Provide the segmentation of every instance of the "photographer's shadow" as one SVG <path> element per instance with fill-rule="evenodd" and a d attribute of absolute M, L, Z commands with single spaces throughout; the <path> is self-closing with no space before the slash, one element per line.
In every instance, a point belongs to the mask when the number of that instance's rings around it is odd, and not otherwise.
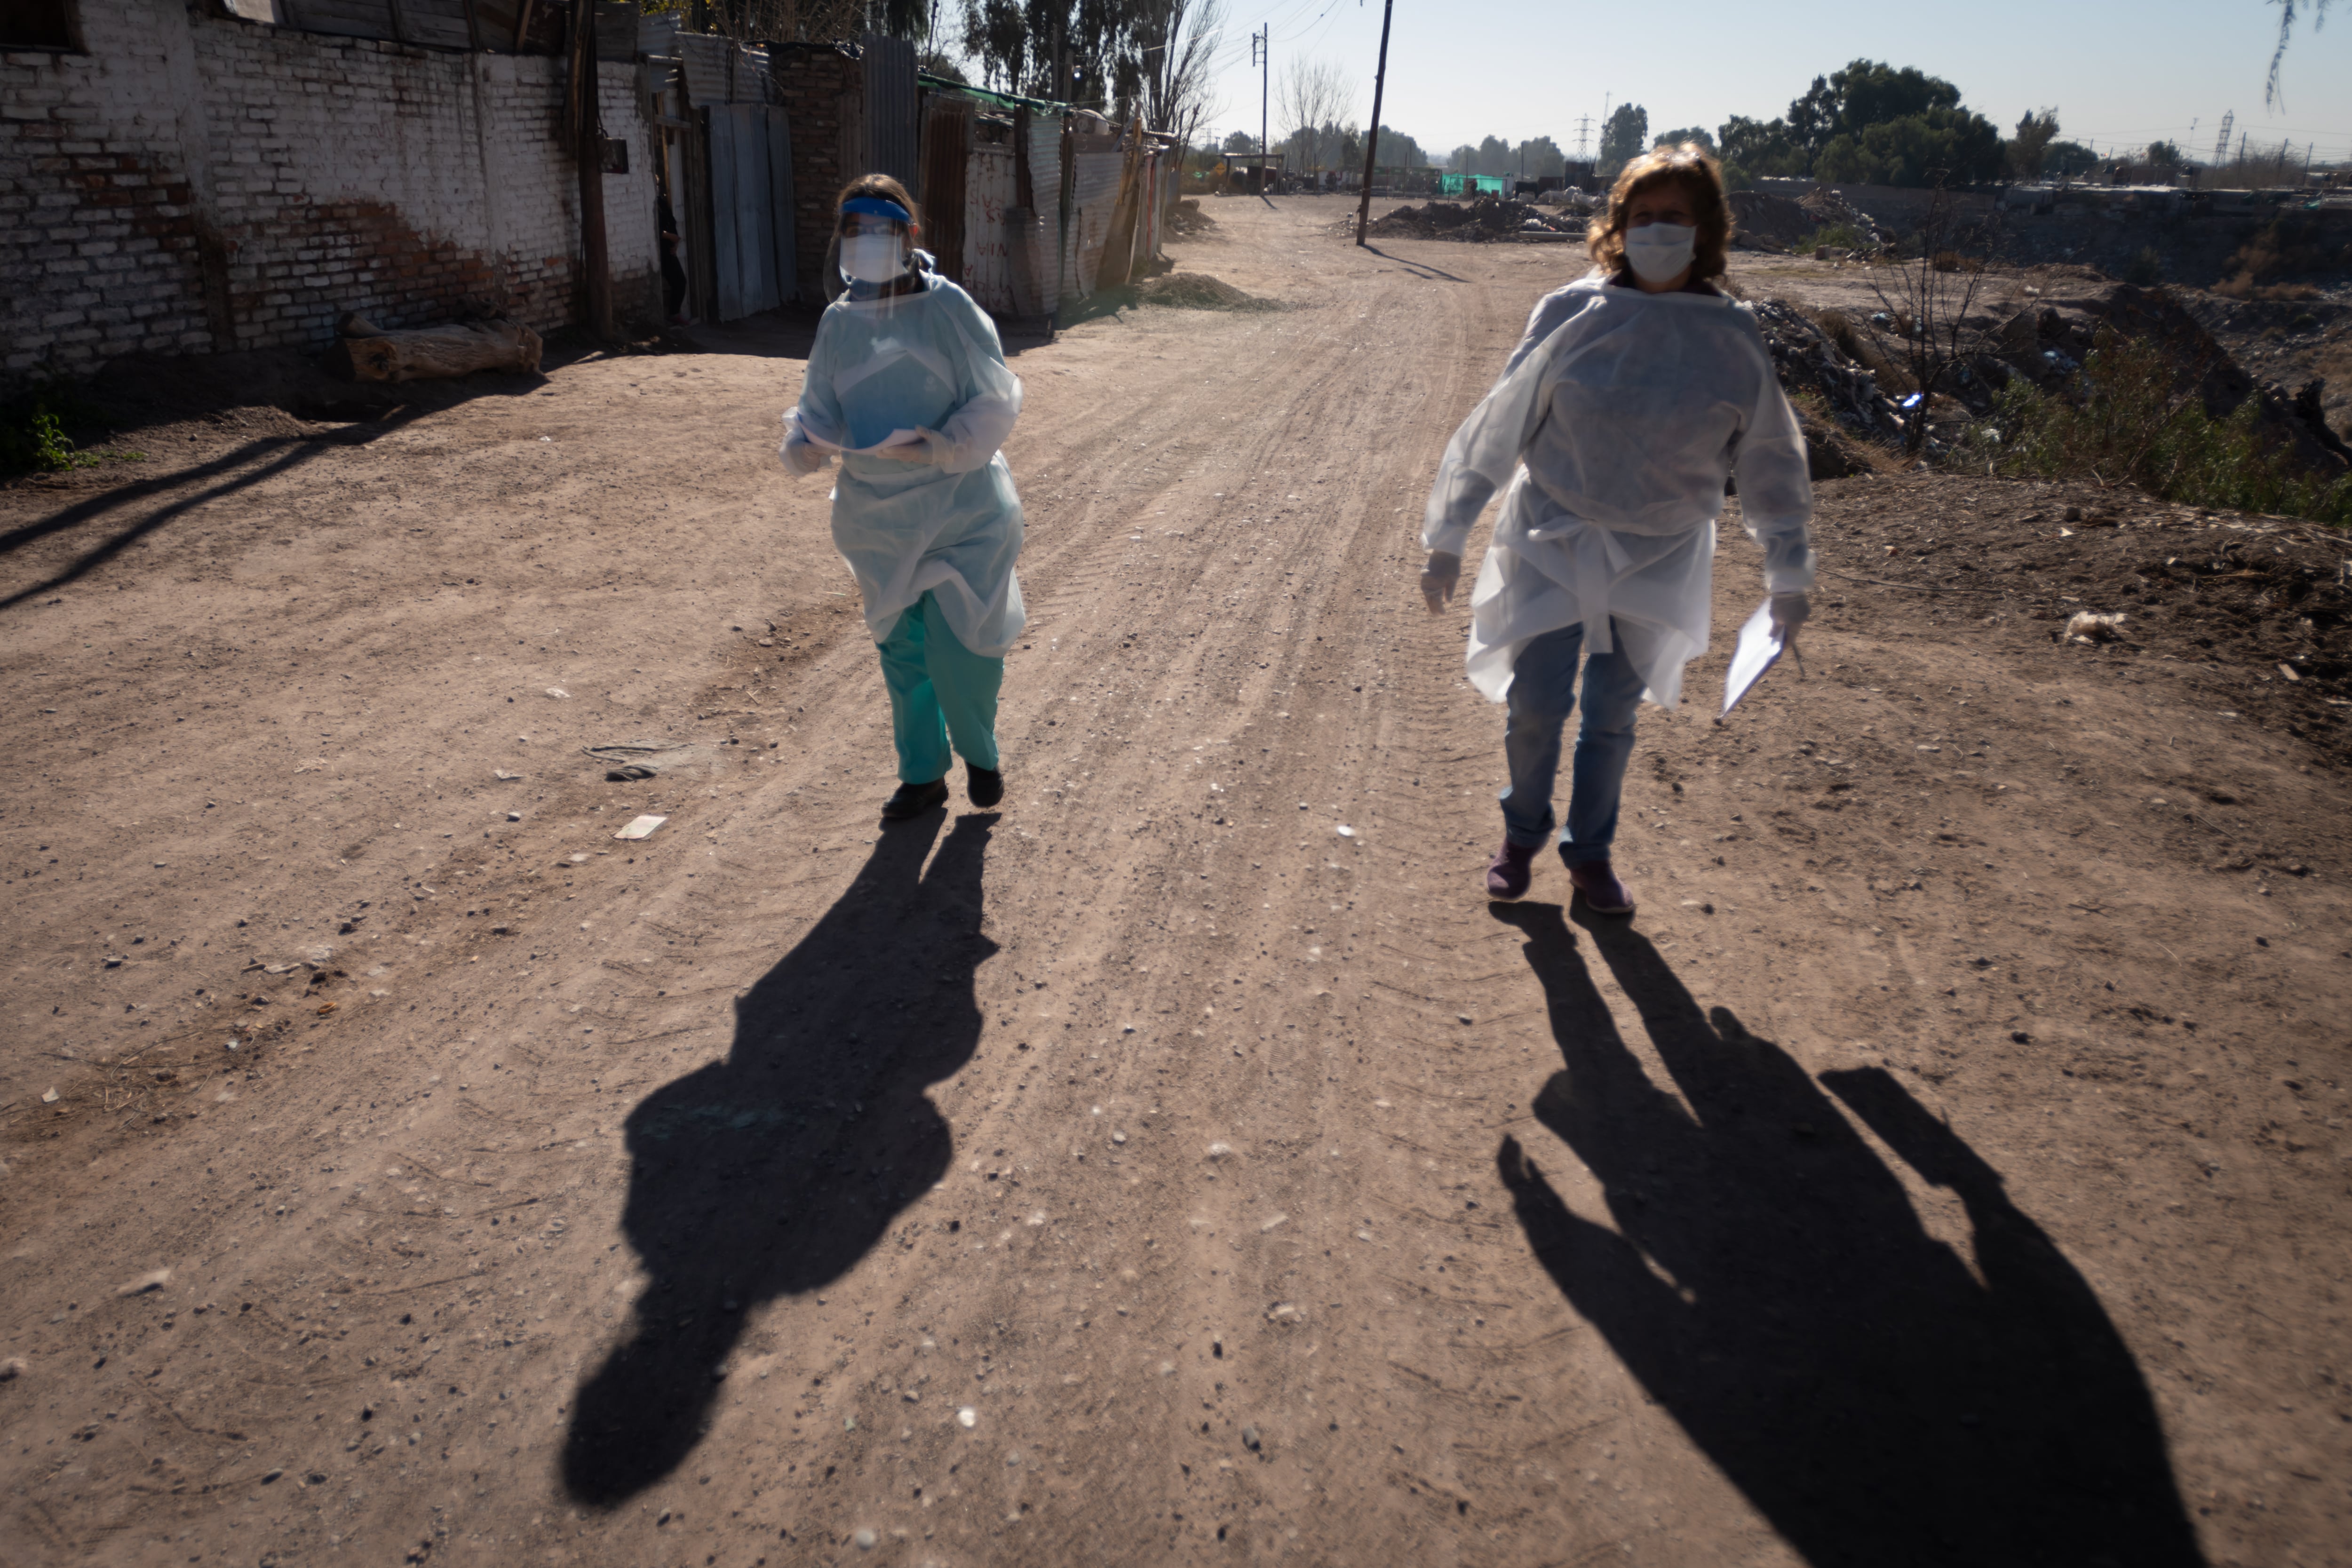
<path fill-rule="evenodd" d="M 740 1000 L 730 1055 L 654 1091 L 626 1119 L 632 1176 L 621 1227 L 651 1279 L 636 1303 L 631 1334 L 580 1388 L 562 1458 L 562 1481 L 572 1496 L 598 1506 L 619 1503 L 671 1472 L 699 1441 L 747 1313 L 768 1300 L 815 1289 L 841 1278 L 881 1238 L 898 1214 L 949 1170 L 950 1132 L 924 1090 L 966 1064 L 982 1029 L 973 976 L 996 945 L 981 934 L 982 864 L 993 816 L 961 816 L 921 874 L 943 816 L 938 814 L 885 830 L 856 879 L 803 940 Z"/>
<path fill-rule="evenodd" d="M 1653 945 L 1626 921 L 1580 921 L 1619 985 L 1633 1001 L 1687 1108 L 1654 1084 L 1623 1043 L 1558 906 L 1517 905 L 1495 912 L 1522 931 L 1567 1064 L 1538 1097 L 1535 1114 L 1584 1162 L 1601 1184 L 1615 1230 L 1571 1212 L 1515 1139 L 1505 1138 L 1497 1161 L 1533 1250 L 1571 1303 L 1712 1460 L 1811 1563 L 2157 1567 L 2201 1563 L 2143 1376 L 2098 1300 L 2074 1266 L 2004 1193 L 2001 1176 L 1878 1068 L 1823 1073 L 1819 1086 L 1789 1055 L 1717 1008 L 1710 1023 Z M 1846 1121 L 1822 1084 L 1927 1182 L 1957 1194 L 1973 1231 L 1974 1267 L 1925 1230 L 1895 1172 Z"/>

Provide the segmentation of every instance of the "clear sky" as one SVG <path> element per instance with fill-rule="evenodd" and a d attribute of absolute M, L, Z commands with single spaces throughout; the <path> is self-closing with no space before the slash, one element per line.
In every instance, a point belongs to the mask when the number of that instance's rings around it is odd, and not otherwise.
<path fill-rule="evenodd" d="M 1966 103 L 2009 132 L 2026 110 L 2054 105 L 2066 138 L 2135 146 L 2166 137 L 2205 157 L 2226 110 L 2257 142 L 2317 142 L 2319 162 L 2352 159 L 2352 0 L 2338 0 L 2320 29 L 2300 23 L 2284 67 L 2283 100 L 2266 110 L 2263 90 L 2278 14 L 2265 0 L 1981 0 L 1924 5 L 1845 0 L 1777 5 L 1750 0 L 1682 0 L 1671 5 L 1568 5 L 1525 0 L 1396 0 L 1384 120 L 1436 154 L 1490 134 L 1513 142 L 1548 133 L 1573 155 L 1580 115 L 1599 122 L 1609 101 L 1643 104 L 1653 133 L 1694 123 L 1714 129 L 1733 113 L 1769 120 L 1822 75 L 1858 57 L 1917 68 L 1957 83 Z M 1230 0 L 1211 125 L 1256 132 L 1260 78 L 1250 67 L 1249 33 L 1270 25 L 1277 110 L 1281 72 L 1291 58 L 1328 59 L 1361 82 L 1350 118 L 1370 119 L 1381 0 Z"/>

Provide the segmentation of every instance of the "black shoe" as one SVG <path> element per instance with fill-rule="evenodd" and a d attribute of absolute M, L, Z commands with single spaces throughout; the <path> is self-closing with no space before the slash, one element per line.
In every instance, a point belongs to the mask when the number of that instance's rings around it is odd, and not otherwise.
<path fill-rule="evenodd" d="M 971 805 L 982 809 L 992 808 L 1000 804 L 1003 796 L 1003 779 L 1001 770 L 984 769 L 967 763 L 967 793 Z"/>
<path fill-rule="evenodd" d="M 902 783 L 882 807 L 881 816 L 886 820 L 906 820 L 923 815 L 944 805 L 949 797 L 949 789 L 943 778 L 925 784 Z"/>

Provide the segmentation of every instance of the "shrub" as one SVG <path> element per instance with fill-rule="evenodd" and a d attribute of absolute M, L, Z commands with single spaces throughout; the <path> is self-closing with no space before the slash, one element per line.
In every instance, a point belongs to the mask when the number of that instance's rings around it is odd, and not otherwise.
<path fill-rule="evenodd" d="M 1853 250 L 1869 248 L 1870 241 L 1851 224 L 1838 223 L 1821 227 L 1798 241 L 1794 248 L 1799 254 L 1809 254 L 1823 247 Z"/>
<path fill-rule="evenodd" d="M 2144 288 L 2158 286 L 2163 282 L 2164 274 L 2161 258 L 2153 246 L 2143 246 L 2127 266 L 2123 276 L 2126 282 Z"/>
<path fill-rule="evenodd" d="M 2352 525 L 2352 477 L 2326 482 L 2298 470 L 2290 453 L 2260 428 L 2261 402 L 2251 396 L 2224 420 L 2209 417 L 2194 391 L 2177 391 L 2174 366 L 2160 347 L 2148 340 L 2125 340 L 2105 331 L 2063 395 L 2044 395 L 2021 380 L 2013 381 L 1970 436 L 1969 451 L 1986 454 L 2000 471 L 2042 477 L 2087 477 L 2105 484 L 2132 483 L 2158 497 L 2181 503 L 2303 517 L 2338 525 Z"/>
<path fill-rule="evenodd" d="M 0 404 L 0 474 L 12 475 L 28 472 L 57 472 L 96 466 L 104 461 L 142 461 L 143 453 L 80 450 L 66 433 L 67 424 L 89 425 L 100 416 L 74 393 L 70 384 L 59 382 L 37 387 Z"/>

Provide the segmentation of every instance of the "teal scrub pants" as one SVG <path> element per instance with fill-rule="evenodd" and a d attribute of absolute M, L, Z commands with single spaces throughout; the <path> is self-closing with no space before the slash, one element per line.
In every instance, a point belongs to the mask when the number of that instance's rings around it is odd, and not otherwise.
<path fill-rule="evenodd" d="M 900 781 L 921 784 L 945 778 L 950 764 L 950 744 L 971 765 L 994 772 L 1000 763 L 994 723 L 1004 659 L 976 656 L 964 647 L 949 626 L 932 593 L 926 592 L 916 605 L 905 611 L 878 649 L 890 698 Z"/>

